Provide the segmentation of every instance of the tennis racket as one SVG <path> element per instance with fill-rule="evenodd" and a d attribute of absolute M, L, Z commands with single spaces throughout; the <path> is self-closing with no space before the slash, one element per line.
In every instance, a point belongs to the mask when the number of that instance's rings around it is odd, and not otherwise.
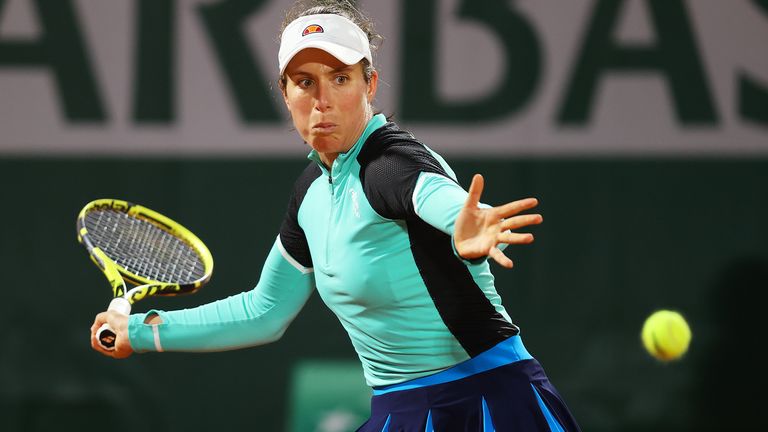
<path fill-rule="evenodd" d="M 107 308 L 126 315 L 130 313 L 132 304 L 149 296 L 173 296 L 195 292 L 211 279 L 214 261 L 206 245 L 191 232 L 173 220 L 145 207 L 125 201 L 113 199 L 100 199 L 88 203 L 79 213 L 76 224 L 78 240 L 87 250 L 92 261 L 102 270 L 113 290 L 113 299 Z M 107 350 L 114 350 L 116 335 L 105 322 L 98 331 L 97 336 L 100 345 Z M 126 281 L 136 286 L 127 290 Z"/>

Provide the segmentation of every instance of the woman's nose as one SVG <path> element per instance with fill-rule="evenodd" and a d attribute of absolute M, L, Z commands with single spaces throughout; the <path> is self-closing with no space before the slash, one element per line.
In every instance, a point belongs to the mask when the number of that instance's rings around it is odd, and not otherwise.
<path fill-rule="evenodd" d="M 316 87 L 315 104 L 315 109 L 319 111 L 325 111 L 331 107 L 330 94 L 328 84 L 324 83 L 318 83 Z"/>

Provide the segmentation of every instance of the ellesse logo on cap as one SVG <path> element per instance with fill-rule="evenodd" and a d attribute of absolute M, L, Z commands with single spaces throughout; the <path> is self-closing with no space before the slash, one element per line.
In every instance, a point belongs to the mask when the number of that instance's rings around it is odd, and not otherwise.
<path fill-rule="evenodd" d="M 322 33 L 324 32 L 323 28 L 320 25 L 314 24 L 308 26 L 303 30 L 302 35 L 302 36 L 306 36 L 310 34 L 318 33 Z"/>

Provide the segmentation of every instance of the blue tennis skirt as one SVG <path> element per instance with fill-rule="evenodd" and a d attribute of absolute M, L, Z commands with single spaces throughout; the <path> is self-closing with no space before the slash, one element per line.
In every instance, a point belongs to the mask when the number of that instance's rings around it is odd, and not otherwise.
<path fill-rule="evenodd" d="M 371 403 L 371 418 L 359 428 L 358 432 L 496 432 L 581 431 L 560 395 L 549 381 L 541 365 L 527 353 L 518 336 L 514 336 L 481 355 L 434 375 L 382 388 L 375 388 Z"/>

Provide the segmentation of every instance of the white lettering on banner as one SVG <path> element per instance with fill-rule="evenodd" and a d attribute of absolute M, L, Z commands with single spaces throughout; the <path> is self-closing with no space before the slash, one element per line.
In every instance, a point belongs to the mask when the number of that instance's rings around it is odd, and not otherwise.
<path fill-rule="evenodd" d="M 421 0 L 417 2 L 383 2 L 360 0 L 362 8 L 370 12 L 386 39 L 375 59 L 381 78 L 375 105 L 440 153 L 461 156 L 587 156 L 768 155 L 768 7 L 765 1 L 724 2 L 720 0 L 546 0 L 505 2 L 494 0 Z M 290 125 L 276 82 L 277 34 L 283 11 L 292 4 L 291 0 L 254 0 L 246 7 L 231 0 L 138 0 L 130 2 L 106 2 L 99 0 L 58 0 L 54 2 L 4 0 L 0 6 L 0 155 L 256 156 L 303 155 L 307 149 Z"/>

